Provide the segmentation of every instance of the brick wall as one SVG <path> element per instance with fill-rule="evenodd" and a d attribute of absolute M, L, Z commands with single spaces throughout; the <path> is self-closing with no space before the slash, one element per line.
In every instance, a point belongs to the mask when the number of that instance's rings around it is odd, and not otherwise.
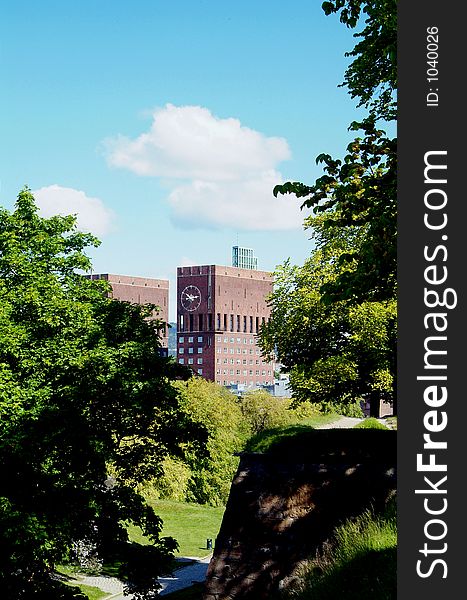
<path fill-rule="evenodd" d="M 396 432 L 376 430 L 336 430 L 312 431 L 307 438 L 298 438 L 294 446 L 287 442 L 270 454 L 243 454 L 232 487 L 221 527 L 207 574 L 203 600 L 269 600 L 286 581 L 300 561 L 309 558 L 330 535 L 335 527 L 349 516 L 356 515 L 372 505 L 377 509 L 382 507 L 389 494 L 394 492 L 396 487 Z"/>

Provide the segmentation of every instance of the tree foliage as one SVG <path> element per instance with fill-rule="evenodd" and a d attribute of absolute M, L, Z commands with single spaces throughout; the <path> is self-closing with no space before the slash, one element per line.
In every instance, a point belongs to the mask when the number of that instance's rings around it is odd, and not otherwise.
<path fill-rule="evenodd" d="M 237 397 L 225 388 L 213 382 L 209 382 L 199 377 L 195 377 L 186 382 L 180 381 L 173 384 L 179 395 L 182 408 L 186 414 L 186 418 L 196 423 L 207 432 L 206 442 L 202 449 L 192 443 L 182 444 L 183 459 L 171 457 L 164 462 L 164 474 L 154 482 L 156 490 L 163 498 L 215 505 L 224 505 L 228 497 L 232 480 L 238 465 L 239 459 L 235 454 L 242 450 L 249 429 L 243 419 Z"/>
<path fill-rule="evenodd" d="M 317 158 L 317 163 L 323 165 L 324 173 L 312 186 L 293 181 L 275 187 L 274 194 L 293 194 L 303 200 L 302 208 L 312 208 L 312 214 L 305 219 L 305 228 L 311 232 L 316 245 L 311 257 L 300 269 L 287 263 L 279 270 L 274 293 L 271 297 L 272 319 L 261 331 L 261 346 L 266 353 L 276 352 L 280 361 L 290 369 L 290 382 L 296 399 L 309 399 L 315 402 L 350 405 L 366 394 L 375 400 L 377 395 L 395 400 L 396 282 L 396 139 L 391 139 L 376 124 L 381 120 L 392 121 L 395 117 L 396 63 L 396 0 L 330 0 L 322 4 L 325 14 L 338 13 L 342 23 L 351 28 L 357 27 L 366 14 L 364 30 L 354 35 L 360 40 L 347 56 L 354 58 L 346 71 L 343 84 L 359 105 L 368 108 L 367 117 L 350 125 L 350 130 L 363 132 L 351 142 L 343 159 L 336 159 L 323 152 Z"/>
<path fill-rule="evenodd" d="M 354 59 L 346 70 L 342 85 L 347 87 L 352 98 L 358 98 L 358 105 L 368 108 L 371 116 L 377 119 L 392 120 L 396 118 L 396 104 L 395 97 L 397 89 L 397 5 L 396 0 L 333 0 L 323 2 L 322 7 L 326 14 L 339 13 L 341 22 L 351 29 L 355 28 L 359 24 L 361 16 L 365 14 L 365 28 L 360 32 L 356 33 L 354 37 L 360 40 L 351 51 L 345 55 Z"/>
<path fill-rule="evenodd" d="M 396 140 L 387 138 L 382 130 L 377 129 L 372 119 L 361 123 L 353 123 L 351 128 L 362 128 L 364 138 L 357 137 L 349 144 L 344 160 L 334 159 L 326 154 L 318 155 L 317 162 L 323 164 L 325 173 L 311 186 L 300 183 L 286 183 L 275 188 L 274 193 L 292 193 L 301 198 L 306 198 L 301 207 L 313 208 L 314 215 L 305 219 L 305 228 L 311 230 L 318 248 L 330 242 L 330 235 L 344 237 L 346 241 L 346 249 L 337 257 L 342 268 L 334 280 L 324 283 L 321 291 L 325 302 L 344 300 L 356 302 L 394 298 L 396 294 L 396 231 L 397 219 Z"/>
<path fill-rule="evenodd" d="M 65 598 L 67 590 L 50 577 L 54 564 L 71 557 L 74 542 L 85 540 L 103 558 L 118 549 L 127 557 L 121 574 L 140 598 L 151 598 L 156 592 L 155 576 L 165 568 L 177 542 L 159 536 L 162 522 L 134 490 L 137 483 L 159 473 L 162 460 L 169 452 L 176 452 L 181 443 L 200 438 L 200 430 L 180 408 L 177 391 L 169 382 L 189 375 L 174 362 L 160 356 L 159 320 L 147 320 L 154 306 L 141 307 L 108 299 L 106 283 L 85 278 L 80 272 L 91 269 L 85 248 L 99 244 L 93 236 L 76 231 L 75 217 L 40 218 L 30 191 L 25 188 L 19 195 L 14 212 L 0 209 L 0 539 L 0 585 L 5 596 L 18 599 L 31 597 Z M 128 545 L 124 521 L 137 523 L 154 542 L 149 550 Z M 142 573 L 133 565 L 144 563 L 143 554 L 151 554 L 151 572 Z"/>

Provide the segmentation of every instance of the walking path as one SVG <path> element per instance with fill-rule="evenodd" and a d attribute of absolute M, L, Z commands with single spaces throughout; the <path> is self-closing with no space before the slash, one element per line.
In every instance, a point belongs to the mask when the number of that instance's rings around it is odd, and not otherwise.
<path fill-rule="evenodd" d="M 207 568 L 212 555 L 203 558 L 195 557 L 184 557 L 180 559 L 194 561 L 189 565 L 175 570 L 172 576 L 164 577 L 160 577 L 158 580 L 162 587 L 158 595 L 162 596 L 190 586 L 196 582 L 203 582 L 206 577 Z M 130 600 L 134 597 L 131 595 L 124 596 L 123 591 L 123 585 L 121 581 L 114 577 L 102 576 L 94 576 L 76 575 L 76 580 L 85 585 L 96 587 L 110 595 L 104 600 Z"/>
<path fill-rule="evenodd" d="M 318 426 L 317 429 L 325 429 L 346 428 L 352 428 L 359 423 L 365 419 L 361 418 L 355 418 L 343 416 L 337 420 L 327 424 Z"/>
<path fill-rule="evenodd" d="M 201 582 L 205 580 L 209 563 L 212 555 L 206 557 L 201 559 L 197 558 L 192 558 L 195 562 L 188 566 L 176 570 L 172 577 L 159 578 L 159 582 L 162 584 L 162 589 L 160 592 L 160 596 L 162 596 L 190 586 L 194 583 Z"/>

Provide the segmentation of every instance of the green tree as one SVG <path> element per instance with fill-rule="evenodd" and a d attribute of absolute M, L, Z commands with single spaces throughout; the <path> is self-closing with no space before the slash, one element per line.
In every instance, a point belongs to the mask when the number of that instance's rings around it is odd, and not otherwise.
<path fill-rule="evenodd" d="M 24 189 L 19 195 L 14 212 L 0 210 L 0 585 L 5 598 L 64 598 L 74 592 L 50 577 L 55 563 L 69 559 L 75 543 L 85 543 L 104 559 L 118 550 L 124 558 L 121 575 L 138 598 L 154 598 L 158 586 L 154 578 L 166 568 L 177 542 L 159 536 L 162 522 L 134 489 L 138 483 L 160 472 L 162 459 L 185 442 L 199 438 L 200 430 L 180 408 L 177 391 L 169 382 L 189 375 L 173 361 L 160 357 L 159 320 L 147 320 L 155 306 L 141 307 L 108 299 L 106 283 L 89 280 L 80 273 L 91 268 L 85 249 L 99 244 L 93 236 L 76 231 L 75 217 L 40 218 L 30 190 Z M 124 521 L 139 525 L 154 543 L 147 549 L 129 544 Z"/>
<path fill-rule="evenodd" d="M 213 382 L 209 382 L 199 377 L 195 377 L 187 381 L 179 381 L 172 384 L 179 394 L 181 405 L 186 414 L 186 418 L 202 427 L 207 432 L 207 441 L 202 449 L 192 443 L 182 444 L 181 449 L 184 455 L 183 460 L 171 459 L 164 461 L 165 474 L 154 483 L 157 491 L 164 497 L 171 499 L 181 499 L 202 504 L 221 505 L 226 503 L 229 493 L 232 479 L 238 466 L 239 459 L 235 455 L 243 448 L 248 432 L 237 398 L 227 389 Z M 173 481 L 173 477 L 178 477 L 178 481 Z"/>
<path fill-rule="evenodd" d="M 360 122 L 351 123 L 350 130 L 364 132 L 348 145 L 345 157 L 341 160 L 324 153 L 318 156 L 317 163 L 324 165 L 324 173 L 312 186 L 290 181 L 275 188 L 274 195 L 292 193 L 303 200 L 302 207 L 312 208 L 312 215 L 305 219 L 305 228 L 311 231 L 316 244 L 311 257 L 302 268 L 294 268 L 287 264 L 278 273 L 276 288 L 271 298 L 272 320 L 261 331 L 262 348 L 267 352 L 276 351 L 280 360 L 290 371 L 290 382 L 296 398 L 328 403 L 353 403 L 364 394 L 375 400 L 381 395 L 395 401 L 396 377 L 395 369 L 396 311 L 396 139 L 390 139 L 376 124 L 381 120 L 390 121 L 395 118 L 396 64 L 396 0 L 331 0 L 322 4 L 325 14 L 339 13 L 341 22 L 352 29 L 360 25 L 363 13 L 366 17 L 364 29 L 354 35 L 361 39 L 347 56 L 354 58 L 346 71 L 343 84 L 360 107 L 368 108 L 368 116 Z"/>
<path fill-rule="evenodd" d="M 362 15 L 365 15 L 365 26 L 362 31 L 355 33 L 354 37 L 360 40 L 350 52 L 346 53 L 347 58 L 352 56 L 353 60 L 346 70 L 342 85 L 347 87 L 352 98 L 358 99 L 358 107 L 364 106 L 368 109 L 371 117 L 375 119 L 394 120 L 396 116 L 397 64 L 397 0 L 331 0 L 323 2 L 322 7 L 326 15 L 336 13 L 340 14 L 340 21 L 348 27 L 353 29 L 360 24 Z"/>
<path fill-rule="evenodd" d="M 393 401 L 395 380 L 396 308 L 394 300 L 382 301 L 371 301 L 355 304 L 344 301 L 326 302 L 320 289 L 335 278 L 334 271 L 342 269 L 335 246 L 342 246 L 342 240 L 338 243 L 335 236 L 332 255 L 328 246 L 314 252 L 301 268 L 287 263 L 276 272 L 275 288 L 271 298 L 271 319 L 262 327 L 260 340 L 263 351 L 268 354 L 275 352 L 281 362 L 289 372 L 291 386 L 295 400 L 315 402 L 325 409 L 337 409 L 344 413 L 352 410 L 362 397 L 382 397 Z"/>

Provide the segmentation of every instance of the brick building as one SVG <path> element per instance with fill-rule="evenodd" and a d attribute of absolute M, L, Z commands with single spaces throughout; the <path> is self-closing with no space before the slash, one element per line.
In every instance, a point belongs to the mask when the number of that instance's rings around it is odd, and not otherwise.
<path fill-rule="evenodd" d="M 179 362 L 189 366 L 198 374 L 221 385 L 243 389 L 274 385 L 274 363 L 266 361 L 261 355 L 256 336 L 260 327 L 271 315 L 265 298 L 272 292 L 273 281 L 271 273 L 250 269 L 212 265 L 179 267 L 177 271 L 177 353 Z"/>
<path fill-rule="evenodd" d="M 125 301 L 136 304 L 156 304 L 161 310 L 154 316 L 168 324 L 169 285 L 169 281 L 156 279 L 112 274 L 94 274 L 89 276 L 92 279 L 103 279 L 109 282 L 112 288 L 111 297 L 118 300 Z M 162 338 L 162 348 L 168 348 L 168 332 L 166 326 Z"/>

